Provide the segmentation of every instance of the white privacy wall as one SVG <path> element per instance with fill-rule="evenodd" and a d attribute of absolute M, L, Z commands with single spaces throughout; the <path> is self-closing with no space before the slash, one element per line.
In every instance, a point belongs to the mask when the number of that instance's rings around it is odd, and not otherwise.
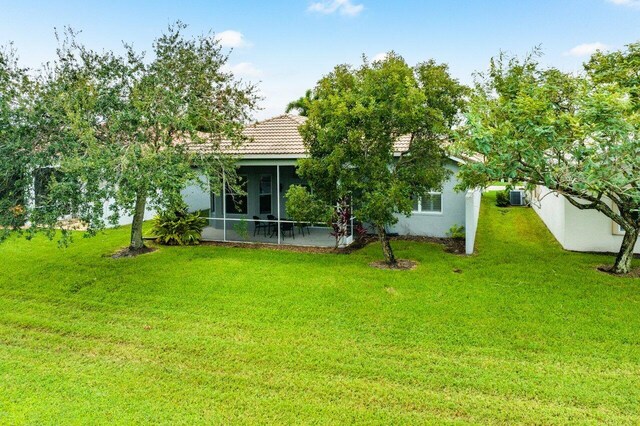
<path fill-rule="evenodd" d="M 576 251 L 611 252 L 616 254 L 619 250 L 624 236 L 614 234 L 614 222 L 609 218 L 603 214 L 595 210 L 581 210 L 576 208 L 565 200 L 565 241 L 564 248 Z M 635 253 L 640 253 L 640 241 L 634 248 Z"/>
<path fill-rule="evenodd" d="M 550 191 L 546 188 L 541 188 L 540 193 L 541 201 L 532 203 L 534 209 L 542 219 L 552 233 L 565 249 L 574 251 L 595 252 L 606 252 L 615 253 L 619 251 L 624 236 L 615 234 L 613 221 L 603 214 L 595 210 L 580 210 L 573 206 L 564 197 L 552 193 L 542 197 Z M 640 241 L 635 246 L 634 252 L 640 253 Z"/>
<path fill-rule="evenodd" d="M 563 196 L 554 193 L 545 187 L 538 187 L 538 195 L 534 194 L 530 194 L 531 205 L 550 231 L 562 246 L 565 248 L 565 203 L 567 203 Z"/>
<path fill-rule="evenodd" d="M 473 254 L 475 246 L 475 241 L 479 217 L 481 200 L 481 190 L 475 190 L 473 191 L 467 191 L 465 198 L 465 250 L 466 254 Z"/>

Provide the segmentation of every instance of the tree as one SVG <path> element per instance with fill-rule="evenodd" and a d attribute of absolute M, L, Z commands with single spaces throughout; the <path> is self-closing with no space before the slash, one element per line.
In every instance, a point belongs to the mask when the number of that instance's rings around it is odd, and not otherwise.
<path fill-rule="evenodd" d="M 153 43 L 153 58 L 147 62 L 144 53 L 139 54 L 129 45 L 124 46 L 125 54 L 121 57 L 112 52 L 99 53 L 79 44 L 77 33 L 67 30 L 58 50 L 57 60 L 45 70 L 38 80 L 38 91 L 32 118 L 34 148 L 29 168 L 36 169 L 52 165 L 58 171 L 47 184 L 47 194 L 41 205 L 29 210 L 28 215 L 34 229 L 56 229 L 62 215 L 71 213 L 87 224 L 89 235 L 104 227 L 104 207 L 108 202 L 110 210 L 107 222 L 115 224 L 122 214 L 131 214 L 133 218 L 130 243 L 130 251 L 143 249 L 142 227 L 145 210 L 148 204 L 159 210 L 168 210 L 182 203 L 180 191 L 190 182 L 200 183 L 205 189 L 221 187 L 223 173 L 230 187 L 236 183 L 234 159 L 220 151 L 222 140 L 240 144 L 244 139 L 242 129 L 256 103 L 255 88 L 240 81 L 223 69 L 228 59 L 212 33 L 190 39 L 184 36 L 185 25 L 179 22 L 171 26 Z M 200 172 L 208 178 L 208 182 L 201 182 Z M 207 151 L 197 148 L 207 144 Z"/>
<path fill-rule="evenodd" d="M 372 224 L 380 240 L 386 263 L 395 266 L 396 260 L 385 228 L 397 221 L 396 214 L 412 214 L 413 198 L 440 187 L 449 173 L 444 164 L 446 160 L 442 144 L 456 122 L 464 101 L 464 87 L 450 77 L 446 66 L 427 61 L 411 69 L 399 55 L 390 53 L 385 60 L 372 63 L 366 61 L 357 69 L 344 65 L 337 66 L 333 71 L 318 82 L 309 97 L 308 119 L 300 130 L 310 157 L 299 162 L 299 174 L 309 182 L 314 198 L 329 206 L 336 206 L 348 200 L 357 219 Z M 406 151 L 397 153 L 396 144 L 401 137 L 407 144 Z"/>
<path fill-rule="evenodd" d="M 317 224 L 326 224 L 330 226 L 333 224 L 333 220 L 334 208 L 317 199 L 303 185 L 291 185 L 288 189 L 285 195 L 286 201 L 285 207 L 287 217 L 296 222 L 301 226 Z M 336 237 L 335 249 L 339 247 L 339 238 Z"/>
<path fill-rule="evenodd" d="M 286 108 L 285 112 L 289 113 L 292 111 L 296 111 L 299 115 L 303 116 L 307 116 L 311 104 L 313 100 L 313 90 L 307 90 L 304 96 L 296 100 L 289 103 Z"/>
<path fill-rule="evenodd" d="M 325 224 L 330 222 L 333 209 L 328 207 L 323 203 L 315 199 L 304 186 L 298 185 L 291 185 L 285 195 L 287 202 L 285 206 L 287 215 L 291 219 L 297 222 L 313 224 Z"/>
<path fill-rule="evenodd" d="M 485 185 L 488 181 L 504 178 L 527 182 L 530 187 L 542 185 L 565 197 L 570 204 L 581 210 L 594 209 L 606 215 L 626 231 L 612 272 L 620 274 L 629 273 L 634 248 L 640 229 L 640 112 L 638 71 L 640 63 L 640 44 L 635 44 L 620 52 L 595 54 L 586 66 L 586 73 L 578 76 L 564 73 L 552 68 L 543 69 L 537 62 L 538 51 L 522 60 L 502 55 L 491 61 L 489 72 L 480 76 L 470 103 L 466 129 L 462 137 L 464 149 L 483 154 L 485 162 L 462 166 L 461 176 L 466 187 Z"/>
<path fill-rule="evenodd" d="M 25 121 L 29 107 L 29 93 L 32 87 L 27 75 L 27 70 L 19 67 L 15 50 L 10 46 L 0 49 L 0 239 L 6 238 L 12 230 L 19 230 L 24 225 L 25 217 L 25 193 L 23 189 L 26 171 L 20 159 L 30 152 L 24 149 L 24 143 L 28 130 Z"/>

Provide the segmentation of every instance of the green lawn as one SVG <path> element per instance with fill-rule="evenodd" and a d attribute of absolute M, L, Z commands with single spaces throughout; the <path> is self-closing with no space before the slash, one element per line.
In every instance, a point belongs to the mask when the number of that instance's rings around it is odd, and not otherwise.
<path fill-rule="evenodd" d="M 109 232 L 92 239 L 79 239 L 67 249 L 58 249 L 55 242 L 12 240 L 0 246 L 0 424 L 255 423 L 416 423 L 581 423 L 640 424 L 640 280 L 611 277 L 596 271 L 595 266 L 613 261 L 610 257 L 563 252 L 530 208 L 497 209 L 488 196 L 483 203 L 476 255 L 468 258 L 446 254 L 439 245 L 396 241 L 397 256 L 421 262 L 416 271 L 380 271 L 367 265 L 380 257 L 378 244 L 350 255 L 312 254 L 221 247 L 167 248 L 132 259 L 113 259 L 104 256 L 127 242 L 127 228 Z"/>

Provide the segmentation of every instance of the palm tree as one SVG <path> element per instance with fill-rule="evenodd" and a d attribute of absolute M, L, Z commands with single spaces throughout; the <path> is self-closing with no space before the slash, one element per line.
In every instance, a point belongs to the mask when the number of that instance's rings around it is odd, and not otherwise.
<path fill-rule="evenodd" d="M 307 116 L 308 114 L 311 103 L 314 99 L 314 96 L 312 90 L 307 90 L 304 96 L 296 100 L 289 103 L 286 108 L 286 114 L 292 111 L 296 111 L 299 115 L 303 116 Z"/>

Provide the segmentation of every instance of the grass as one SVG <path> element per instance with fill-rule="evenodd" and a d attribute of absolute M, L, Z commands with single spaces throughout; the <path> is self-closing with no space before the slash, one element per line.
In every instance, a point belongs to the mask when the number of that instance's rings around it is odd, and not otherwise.
<path fill-rule="evenodd" d="M 446 254 L 439 245 L 411 242 L 394 242 L 398 256 L 421 262 L 414 271 L 382 271 L 367 266 L 381 255 L 377 244 L 350 255 L 313 254 L 205 246 L 189 248 L 169 247 L 136 258 L 114 259 L 103 256 L 126 244 L 127 229 L 111 231 L 92 239 L 78 239 L 70 248 L 58 249 L 55 242 L 12 240 L 0 245 L 0 424 L 263 423 L 396 423 L 507 423 L 550 424 L 580 423 L 639 424 L 640 411 L 640 280 L 612 277 L 594 270 L 597 265 L 612 262 L 611 257 L 563 252 L 532 210 L 524 208 L 497 209 L 490 195 L 483 201 L 476 256 L 462 257 Z"/>
<path fill-rule="evenodd" d="M 509 185 L 509 182 L 503 181 L 492 181 L 488 183 L 487 186 L 505 186 Z M 522 182 L 511 182 L 511 184 L 515 187 L 522 186 L 525 184 Z"/>

